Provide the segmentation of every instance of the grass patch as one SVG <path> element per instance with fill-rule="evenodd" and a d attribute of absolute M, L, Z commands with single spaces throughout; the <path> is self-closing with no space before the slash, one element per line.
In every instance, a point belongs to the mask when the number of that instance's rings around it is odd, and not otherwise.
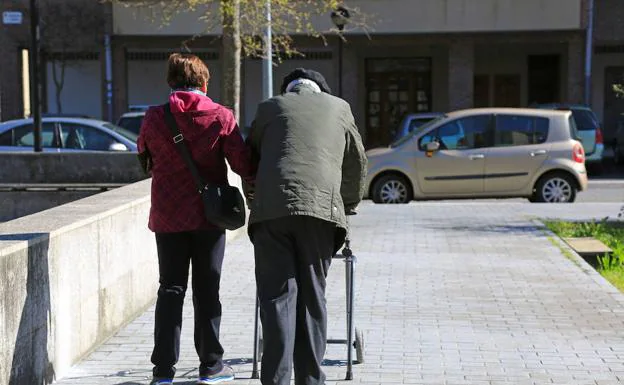
<path fill-rule="evenodd" d="M 599 265 L 597 269 L 599 273 L 620 290 L 624 292 L 624 227 L 616 226 L 604 221 L 583 223 L 556 221 L 549 221 L 544 223 L 548 228 L 560 237 L 592 237 L 599 240 L 609 247 L 613 251 L 613 255 L 606 255 L 598 257 Z"/>

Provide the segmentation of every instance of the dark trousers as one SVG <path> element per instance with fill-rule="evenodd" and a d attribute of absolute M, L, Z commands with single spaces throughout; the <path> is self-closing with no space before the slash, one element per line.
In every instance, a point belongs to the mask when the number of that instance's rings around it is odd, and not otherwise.
<path fill-rule="evenodd" d="M 327 330 L 327 315 L 325 294 L 326 278 L 334 249 L 335 225 L 319 219 L 303 216 L 292 216 L 254 224 L 251 230 L 255 251 L 257 289 L 260 303 L 264 342 L 261 366 L 261 381 L 263 385 L 289 385 L 293 365 L 296 385 L 315 385 L 324 384 L 325 378 L 321 365 L 326 348 Z"/>
<path fill-rule="evenodd" d="M 223 365 L 222 360 L 224 351 L 219 341 L 219 330 L 222 312 L 219 297 L 219 288 L 225 245 L 225 232 L 220 230 L 207 230 L 175 233 L 157 233 L 156 237 L 159 265 L 160 282 L 155 313 L 154 347 L 151 360 L 154 365 L 153 374 L 156 377 L 174 378 L 175 366 L 179 359 L 180 335 L 182 325 L 183 305 L 189 274 L 189 264 L 192 263 L 192 284 L 194 312 L 194 337 L 195 347 L 200 360 L 200 374 L 211 374 L 220 371 Z"/>

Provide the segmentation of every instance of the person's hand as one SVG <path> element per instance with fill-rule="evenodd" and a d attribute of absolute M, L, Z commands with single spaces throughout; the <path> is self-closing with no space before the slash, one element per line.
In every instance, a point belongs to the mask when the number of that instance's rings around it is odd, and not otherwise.
<path fill-rule="evenodd" d="M 243 183 L 243 191 L 245 196 L 246 202 L 248 207 L 250 207 L 255 197 L 255 186 L 249 183 Z"/>
<path fill-rule="evenodd" d="M 345 206 L 345 214 L 348 216 L 357 215 L 357 210 L 356 212 L 357 205 L 348 205 L 350 206 Z"/>

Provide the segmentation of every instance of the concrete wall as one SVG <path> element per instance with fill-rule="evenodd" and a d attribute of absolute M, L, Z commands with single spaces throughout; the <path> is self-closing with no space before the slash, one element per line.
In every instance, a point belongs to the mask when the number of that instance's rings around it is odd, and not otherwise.
<path fill-rule="evenodd" d="M 149 180 L 104 193 L 23 218 L 0 224 L 0 348 L 0 384 L 49 384 L 54 377 L 60 377 L 74 363 L 154 302 L 158 277 L 154 237 L 146 228 L 149 205 Z"/>
<path fill-rule="evenodd" d="M 3 222 L 42 211 L 71 202 L 102 192 L 100 190 L 74 191 L 58 191 L 54 190 L 50 191 L 4 191 L 0 190 L 0 222 Z"/>
<path fill-rule="evenodd" d="M 0 183 L 4 184 L 13 183 L 132 183 L 147 177 L 140 168 L 136 153 L 107 153 L 94 152 L 86 153 L 0 153 Z"/>
<path fill-rule="evenodd" d="M 0 224 L 0 384 L 23 385 L 50 384 L 54 378 L 61 378 L 70 367 L 112 335 L 122 326 L 133 319 L 155 301 L 158 278 L 157 258 L 154 236 L 147 228 L 150 199 L 150 179 L 12 221 Z M 228 233 L 228 241 L 245 233 L 245 228 Z M 231 178 L 232 184 L 239 185 L 237 178 Z"/>
<path fill-rule="evenodd" d="M 512 31 L 557 30 L 580 29 L 582 20 L 582 11 L 581 0 L 398 0 L 354 0 L 349 2 L 349 6 L 361 9 L 363 13 L 369 15 L 373 21 L 368 23 L 375 33 L 406 33 Z M 190 35 L 208 32 L 217 34 L 221 32 L 217 22 L 208 24 L 199 18 L 207 12 L 203 9 L 179 14 L 172 19 L 171 23 L 163 26 L 158 13 L 115 5 L 113 11 L 114 34 L 127 35 Z M 328 30 L 333 26 L 328 15 L 320 15 L 311 20 L 316 30 Z M 212 9 L 212 15 L 218 16 Z"/>

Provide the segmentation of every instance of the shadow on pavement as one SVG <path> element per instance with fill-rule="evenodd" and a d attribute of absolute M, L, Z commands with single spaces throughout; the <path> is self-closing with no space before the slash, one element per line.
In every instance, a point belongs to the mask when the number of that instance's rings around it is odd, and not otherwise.
<path fill-rule="evenodd" d="M 494 233 L 517 234 L 528 234 L 526 233 L 541 235 L 541 230 L 544 228 L 532 225 L 511 225 L 489 226 L 477 226 L 424 226 L 425 229 L 432 230 L 480 233 Z"/>

